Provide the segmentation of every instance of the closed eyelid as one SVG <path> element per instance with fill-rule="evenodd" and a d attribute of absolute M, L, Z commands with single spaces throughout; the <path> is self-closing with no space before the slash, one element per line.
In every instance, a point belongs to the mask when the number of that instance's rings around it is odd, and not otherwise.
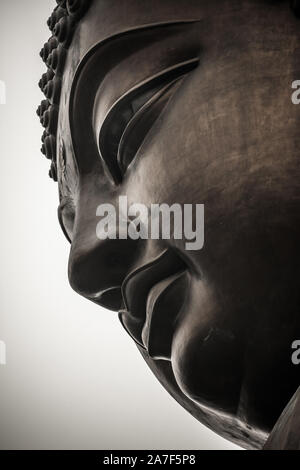
<path fill-rule="evenodd" d="M 120 33 L 93 47 L 82 60 L 77 70 L 73 81 L 69 104 L 70 127 L 75 149 L 75 157 L 82 171 L 90 171 L 95 161 L 99 159 L 99 149 L 98 142 L 99 132 L 110 109 L 129 91 L 152 79 L 170 69 L 175 68 L 180 64 L 192 60 L 199 60 L 199 20 L 189 20 L 141 26 L 132 30 Z M 81 154 L 85 155 L 85 159 L 80 159 Z M 88 154 L 83 150 L 89 148 Z M 142 60 L 143 66 L 139 67 Z"/>
<path fill-rule="evenodd" d="M 149 100 L 158 92 L 193 70 L 197 67 L 199 60 L 198 56 L 191 59 L 174 65 L 149 78 L 131 89 L 118 99 L 108 111 L 99 129 L 95 128 L 95 138 L 98 142 L 98 147 L 100 156 L 117 183 L 121 180 L 121 176 L 115 166 L 118 152 L 111 143 L 115 140 L 116 127 L 119 127 L 118 131 L 119 137 L 117 140 L 120 141 L 127 126 L 134 116 L 143 106 Z M 132 109 L 132 115 L 128 112 L 133 106 L 134 100 L 140 97 L 140 102 L 135 112 Z M 128 117 L 124 119 L 124 114 L 127 110 Z M 144 103 L 141 99 L 143 95 L 145 96 Z"/>
<path fill-rule="evenodd" d="M 124 93 L 111 107 L 107 112 L 102 123 L 99 127 L 95 129 L 95 134 L 98 136 L 103 128 L 110 119 L 113 114 L 117 113 L 119 106 L 123 104 L 126 100 L 129 101 L 134 97 L 138 95 L 143 89 L 146 90 L 152 87 L 162 85 L 168 81 L 170 82 L 179 77 L 194 69 L 199 62 L 199 57 L 194 57 L 194 58 L 174 65 L 163 70 L 151 77 L 149 77 L 145 80 Z"/>

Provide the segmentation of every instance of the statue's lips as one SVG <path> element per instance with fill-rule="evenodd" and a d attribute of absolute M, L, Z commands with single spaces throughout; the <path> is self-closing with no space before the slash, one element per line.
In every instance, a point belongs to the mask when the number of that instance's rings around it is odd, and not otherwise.
<path fill-rule="evenodd" d="M 155 359 L 170 359 L 171 348 L 173 335 L 179 312 L 184 302 L 185 296 L 187 289 L 187 276 L 186 267 L 181 260 L 175 254 L 168 250 L 151 262 L 137 269 L 128 276 L 124 282 L 122 287 L 124 300 L 124 308 L 119 313 L 120 320 L 126 330 L 133 339 L 137 343 L 143 348 L 147 350 L 150 356 Z"/>
<path fill-rule="evenodd" d="M 187 284 L 187 273 L 184 271 L 168 278 L 155 285 L 149 293 L 147 301 L 146 316 L 146 321 L 143 327 L 142 336 L 143 343 L 148 351 L 150 356 L 155 359 L 170 359 L 171 353 L 173 334 L 176 326 L 178 315 L 184 302 Z"/>

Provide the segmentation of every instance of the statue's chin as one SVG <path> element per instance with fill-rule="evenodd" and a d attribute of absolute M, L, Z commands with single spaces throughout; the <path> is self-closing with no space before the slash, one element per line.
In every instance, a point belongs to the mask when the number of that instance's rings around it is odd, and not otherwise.
<path fill-rule="evenodd" d="M 181 313 L 181 317 L 173 337 L 171 357 L 172 368 L 177 384 L 185 395 L 200 404 L 232 415 L 236 415 L 236 410 L 240 400 L 240 394 L 242 379 L 242 350 L 243 346 L 238 334 L 224 316 L 218 304 L 212 291 L 205 282 L 195 279 L 191 281 L 188 295 Z"/>
<path fill-rule="evenodd" d="M 191 281 L 189 292 L 182 309 L 178 323 L 173 335 L 172 347 L 170 360 L 163 360 L 151 357 L 146 350 L 139 348 L 144 358 L 157 378 L 172 396 L 186 409 L 201 422 L 217 433 L 229 440 L 245 448 L 261 448 L 266 440 L 268 435 L 264 430 L 251 426 L 237 417 L 241 410 L 242 358 L 240 339 L 229 328 L 221 327 L 219 322 L 220 316 L 210 292 L 206 285 L 199 280 Z"/>
<path fill-rule="evenodd" d="M 146 351 L 138 346 L 141 354 L 156 377 L 162 385 L 176 401 L 199 421 L 217 434 L 239 446 L 246 449 L 261 449 L 265 443 L 269 434 L 257 428 L 251 427 L 239 420 L 231 413 L 225 412 L 213 406 L 210 407 L 200 403 L 191 398 L 193 391 L 187 388 L 192 386 L 189 383 L 185 388 L 178 383 L 176 378 L 170 361 L 162 360 L 153 360 Z"/>

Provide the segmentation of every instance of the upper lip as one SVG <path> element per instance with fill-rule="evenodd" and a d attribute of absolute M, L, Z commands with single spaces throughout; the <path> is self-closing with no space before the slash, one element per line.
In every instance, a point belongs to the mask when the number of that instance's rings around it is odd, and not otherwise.
<path fill-rule="evenodd" d="M 130 272 L 123 281 L 122 288 L 124 307 L 119 313 L 119 317 L 125 329 L 130 335 L 142 348 L 146 349 L 151 357 L 161 359 L 169 359 L 171 346 L 171 341 L 176 319 L 183 303 L 185 297 L 187 278 L 186 266 L 180 258 L 172 250 L 167 249 L 157 257 Z"/>

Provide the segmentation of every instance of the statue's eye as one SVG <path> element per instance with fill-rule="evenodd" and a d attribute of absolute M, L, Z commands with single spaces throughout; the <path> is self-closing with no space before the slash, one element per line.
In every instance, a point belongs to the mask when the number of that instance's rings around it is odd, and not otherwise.
<path fill-rule="evenodd" d="M 144 103 L 132 117 L 127 124 L 118 144 L 117 157 L 117 161 L 122 174 L 124 174 L 137 153 L 146 136 L 159 116 L 180 83 L 180 79 L 177 79 L 171 83 L 165 86 L 154 94 L 149 100 Z"/>
<path fill-rule="evenodd" d="M 197 66 L 198 60 L 192 60 L 185 63 L 177 65 L 157 76 L 131 91 L 121 98 L 111 109 L 108 113 L 101 127 L 99 138 L 99 150 L 104 161 L 115 182 L 121 182 L 124 175 L 128 167 L 135 157 L 140 147 L 144 141 L 148 133 L 187 73 L 194 69 Z"/>

